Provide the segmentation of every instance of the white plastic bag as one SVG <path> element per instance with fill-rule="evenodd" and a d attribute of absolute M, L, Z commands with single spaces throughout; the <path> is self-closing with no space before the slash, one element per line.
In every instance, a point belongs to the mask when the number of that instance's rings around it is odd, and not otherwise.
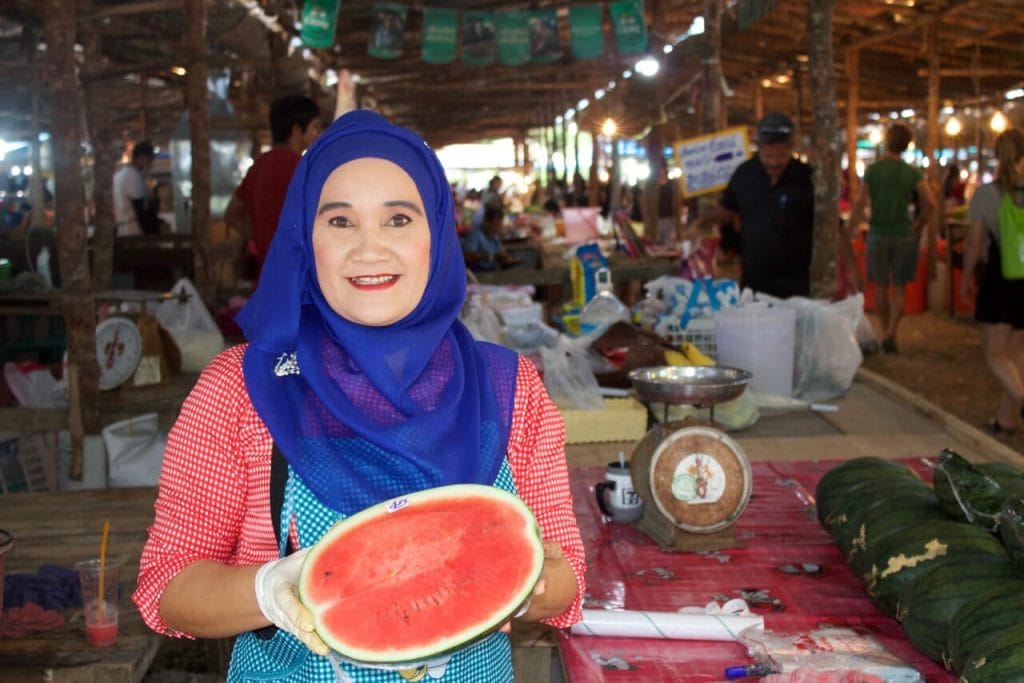
<path fill-rule="evenodd" d="M 565 335 L 560 335 L 553 348 L 544 346 L 540 348 L 544 371 L 544 385 L 555 404 L 561 408 L 572 408 L 586 410 L 602 410 L 605 406 L 600 388 L 591 367 L 588 348 L 584 341 L 571 339 Z"/>
<path fill-rule="evenodd" d="M 853 327 L 849 320 L 825 303 L 800 297 L 792 297 L 781 302 L 796 310 L 796 324 L 794 370 L 794 397 L 810 402 L 826 400 L 840 396 L 848 389 L 863 360 L 863 355 L 855 337 Z"/>
<path fill-rule="evenodd" d="M 102 433 L 108 461 L 108 482 L 110 487 L 154 486 L 158 483 L 167 437 L 166 433 L 160 432 L 157 413 L 146 413 L 110 425 L 103 429 Z"/>
<path fill-rule="evenodd" d="M 837 312 L 850 322 L 854 330 L 856 340 L 863 352 L 872 352 L 877 350 L 881 341 L 864 312 L 864 293 L 857 293 L 838 301 L 830 302 L 829 308 Z"/>
<path fill-rule="evenodd" d="M 160 303 L 154 314 L 160 323 L 171 335 L 179 349 L 181 357 L 181 371 L 187 373 L 198 373 L 225 347 L 225 341 L 223 335 L 202 300 L 197 290 L 188 278 L 182 278 L 171 288 L 176 297 Z"/>

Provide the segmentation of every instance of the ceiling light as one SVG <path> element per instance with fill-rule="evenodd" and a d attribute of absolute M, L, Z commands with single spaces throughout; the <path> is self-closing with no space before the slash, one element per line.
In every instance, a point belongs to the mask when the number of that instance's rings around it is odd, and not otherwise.
<path fill-rule="evenodd" d="M 647 56 L 638 61 L 635 65 L 636 72 L 642 76 L 651 77 L 656 76 L 660 69 L 660 64 L 657 59 Z"/>
<path fill-rule="evenodd" d="M 1006 99 L 1011 100 L 1020 98 L 1024 96 L 1024 89 L 1017 88 L 1007 91 L 1005 94 Z"/>
<path fill-rule="evenodd" d="M 609 118 L 603 122 L 601 127 L 601 131 L 604 136 L 610 137 L 614 136 L 617 131 L 617 125 L 613 119 Z"/>
<path fill-rule="evenodd" d="M 947 121 L 944 127 L 944 130 L 947 135 L 954 137 L 958 135 L 962 130 L 962 125 L 956 116 L 951 116 Z"/>
<path fill-rule="evenodd" d="M 184 76 L 187 72 L 186 68 L 179 66 L 174 66 L 169 70 L 174 74 L 180 76 Z"/>
<path fill-rule="evenodd" d="M 597 89 L 594 93 L 594 95 L 595 99 L 599 100 L 603 98 L 604 97 L 606 93 L 604 89 Z"/>
<path fill-rule="evenodd" d="M 576 107 L 577 111 L 582 111 L 586 109 L 589 105 L 589 100 L 585 98 L 578 102 Z"/>
<path fill-rule="evenodd" d="M 913 118 L 915 115 L 915 110 L 911 108 L 908 108 L 901 111 L 900 115 L 904 118 Z"/>
<path fill-rule="evenodd" d="M 1000 134 L 1006 130 L 1008 126 L 1008 122 L 1006 117 L 1000 110 L 996 110 L 990 121 L 990 126 L 993 131 Z"/>

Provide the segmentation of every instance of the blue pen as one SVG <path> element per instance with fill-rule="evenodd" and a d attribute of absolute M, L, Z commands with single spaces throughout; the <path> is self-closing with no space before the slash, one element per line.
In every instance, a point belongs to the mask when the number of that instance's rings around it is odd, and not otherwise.
<path fill-rule="evenodd" d="M 741 678 L 766 676 L 775 672 L 771 666 L 760 664 L 754 664 L 752 665 L 738 665 L 725 668 L 724 672 L 726 678 L 731 680 Z"/>

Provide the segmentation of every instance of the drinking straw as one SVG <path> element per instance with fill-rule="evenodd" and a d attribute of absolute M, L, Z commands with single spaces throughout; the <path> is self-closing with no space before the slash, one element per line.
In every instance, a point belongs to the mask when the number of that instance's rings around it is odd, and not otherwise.
<path fill-rule="evenodd" d="M 106 553 L 110 525 L 109 521 L 104 521 L 102 532 L 99 556 L 98 599 L 96 608 L 97 610 L 97 623 L 103 623 L 105 615 L 104 604 L 105 573 Z"/>

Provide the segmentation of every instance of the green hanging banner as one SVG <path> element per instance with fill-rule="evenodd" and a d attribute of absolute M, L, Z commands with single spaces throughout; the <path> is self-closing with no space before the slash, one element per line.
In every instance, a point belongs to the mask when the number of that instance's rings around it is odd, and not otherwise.
<path fill-rule="evenodd" d="M 369 55 L 383 59 L 395 59 L 401 56 L 404 48 L 404 33 L 406 22 L 407 9 L 405 5 L 390 3 L 376 3 L 373 8 L 373 18 L 367 50 Z"/>
<path fill-rule="evenodd" d="M 505 65 L 521 65 L 530 62 L 530 39 L 528 17 L 526 12 L 519 10 L 496 11 L 495 16 L 497 31 L 498 53 L 498 60 Z"/>
<path fill-rule="evenodd" d="M 434 64 L 445 64 L 453 62 L 456 57 L 456 45 L 458 14 L 456 10 L 443 8 L 423 8 L 422 48 L 422 58 L 424 62 Z"/>
<path fill-rule="evenodd" d="M 569 15 L 570 38 L 572 55 L 575 59 L 584 60 L 597 58 L 604 53 L 604 36 L 602 28 L 602 6 L 598 4 L 569 7 Z"/>
<path fill-rule="evenodd" d="M 533 63 L 552 63 L 561 59 L 562 51 L 559 35 L 557 14 L 555 8 L 533 10 L 529 11 L 529 28 L 530 58 Z"/>
<path fill-rule="evenodd" d="M 333 46 L 335 36 L 340 0 L 305 0 L 302 11 L 300 37 L 304 45 L 310 48 L 329 48 Z"/>
<path fill-rule="evenodd" d="M 645 19 L 643 0 L 617 0 L 609 5 L 612 21 L 614 27 L 617 52 L 621 55 L 631 55 L 645 52 L 648 48 L 648 36 Z"/>
<path fill-rule="evenodd" d="M 497 41 L 494 12 L 486 11 L 464 11 L 462 15 L 461 36 L 462 47 L 461 58 L 464 63 L 474 65 L 489 65 L 494 63 L 497 53 Z"/>

